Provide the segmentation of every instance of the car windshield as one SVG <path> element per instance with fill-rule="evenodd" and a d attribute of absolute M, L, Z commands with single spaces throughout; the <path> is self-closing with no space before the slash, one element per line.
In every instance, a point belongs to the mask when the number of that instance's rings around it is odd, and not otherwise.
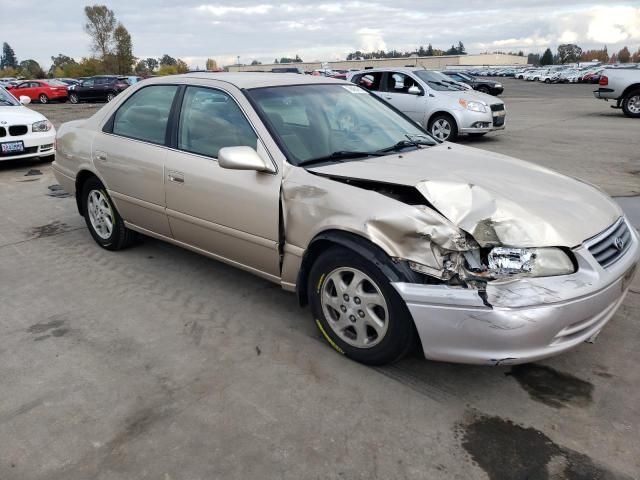
<path fill-rule="evenodd" d="M 433 90 L 442 91 L 456 91 L 465 90 L 465 88 L 453 82 L 452 79 L 438 72 L 425 70 L 418 70 L 414 72 L 420 79 L 428 84 Z"/>
<path fill-rule="evenodd" d="M 6 92 L 5 88 L 0 86 L 0 106 L 16 106 L 20 105 L 20 104 L 13 95 L 11 95 L 7 90 Z"/>
<path fill-rule="evenodd" d="M 262 117 L 266 119 L 272 133 L 285 149 L 289 161 L 295 165 L 318 163 L 325 161 L 364 158 L 374 155 L 383 155 L 402 148 L 420 148 L 419 145 L 433 145 L 438 143 L 417 125 L 394 110 L 365 90 L 355 85 L 339 84 L 313 84 L 250 89 L 248 93 Z"/>

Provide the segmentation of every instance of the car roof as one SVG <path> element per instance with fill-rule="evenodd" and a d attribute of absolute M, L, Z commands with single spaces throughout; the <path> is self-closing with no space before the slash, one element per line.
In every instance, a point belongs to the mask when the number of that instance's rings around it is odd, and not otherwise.
<path fill-rule="evenodd" d="M 224 72 L 218 73 L 194 72 L 185 74 L 150 78 L 145 81 L 147 85 L 153 83 L 163 83 L 170 82 L 172 78 L 180 79 L 207 80 L 213 80 L 225 82 L 233 85 L 241 89 L 246 89 L 277 86 L 313 84 L 326 84 L 330 83 L 343 84 L 348 82 L 327 77 L 320 77 L 287 73 L 255 72 Z"/>

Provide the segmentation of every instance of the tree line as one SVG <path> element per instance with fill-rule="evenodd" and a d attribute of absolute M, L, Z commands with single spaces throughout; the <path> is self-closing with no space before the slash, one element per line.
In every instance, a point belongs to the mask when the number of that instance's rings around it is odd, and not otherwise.
<path fill-rule="evenodd" d="M 576 44 L 563 44 L 558 46 L 557 53 L 554 55 L 550 48 L 547 48 L 542 55 L 538 54 L 529 54 L 528 63 L 541 66 L 552 65 L 557 65 L 570 63 L 594 61 L 611 64 L 622 63 L 640 63 L 640 47 L 632 54 L 626 45 L 620 50 L 609 55 L 606 45 L 601 49 L 594 49 L 584 50 Z"/>
<path fill-rule="evenodd" d="M 347 55 L 346 60 L 365 60 L 391 58 L 402 58 L 414 56 L 424 57 L 433 56 L 456 55 L 466 55 L 467 53 L 463 43 L 459 41 L 457 46 L 453 45 L 449 49 L 445 50 L 435 48 L 429 43 L 427 47 L 422 46 L 412 51 L 399 51 L 394 49 L 386 51 L 382 50 L 370 52 L 363 52 L 359 50 L 352 52 Z"/>
<path fill-rule="evenodd" d="M 73 58 L 62 53 L 51 57 L 52 64 L 48 71 L 44 71 L 37 61 L 30 59 L 19 62 L 13 48 L 4 41 L 0 61 L 0 77 L 49 78 L 69 77 L 74 78 L 105 74 L 130 75 L 134 73 L 141 76 L 186 73 L 189 67 L 183 60 L 166 54 L 159 58 L 137 59 L 133 53 L 133 44 L 131 36 L 123 24 L 117 20 L 114 12 L 105 5 L 93 5 L 84 7 L 85 19 L 84 30 L 90 38 L 92 55 L 77 61 Z"/>

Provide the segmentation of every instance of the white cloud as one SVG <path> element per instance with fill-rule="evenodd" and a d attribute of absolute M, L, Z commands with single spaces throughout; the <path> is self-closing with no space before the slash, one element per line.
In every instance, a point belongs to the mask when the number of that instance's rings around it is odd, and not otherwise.
<path fill-rule="evenodd" d="M 611 7 L 597 7 L 592 9 L 590 13 L 591 19 L 588 26 L 587 37 L 593 41 L 605 44 L 615 44 L 626 41 L 640 41 L 640 8 L 629 7 L 625 6 L 613 6 Z"/>
<path fill-rule="evenodd" d="M 575 43 L 578 39 L 578 34 L 575 32 L 566 29 L 558 39 L 558 42 L 562 44 L 569 43 Z"/>
<path fill-rule="evenodd" d="M 356 33 L 359 39 L 359 49 L 366 52 L 372 51 L 383 50 L 387 49 L 383 36 L 380 31 L 376 29 L 366 28 L 361 28 Z"/>
<path fill-rule="evenodd" d="M 196 9 L 199 11 L 209 13 L 215 16 L 223 16 L 229 14 L 234 14 L 249 15 L 256 14 L 263 15 L 268 13 L 274 7 L 271 5 L 260 4 L 262 5 L 255 5 L 243 7 L 215 5 L 201 5 Z"/>

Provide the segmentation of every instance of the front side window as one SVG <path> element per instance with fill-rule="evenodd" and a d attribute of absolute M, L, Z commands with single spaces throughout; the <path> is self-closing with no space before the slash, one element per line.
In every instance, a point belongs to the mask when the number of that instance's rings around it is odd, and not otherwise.
<path fill-rule="evenodd" d="M 178 87 L 170 85 L 157 85 L 143 88 L 134 93 L 116 112 L 113 123 L 113 133 L 119 135 L 158 144 L 164 144 L 169 115 L 174 97 Z"/>
<path fill-rule="evenodd" d="M 408 75 L 402 73 L 396 72 L 390 72 L 387 77 L 387 91 L 391 93 L 400 93 L 409 94 L 409 88 L 413 86 L 417 86 L 415 80 Z"/>
<path fill-rule="evenodd" d="M 392 109 L 386 104 L 356 85 L 310 85 L 304 85 L 258 88 L 249 90 L 249 95 L 262 115 L 266 119 L 272 133 L 284 148 L 289 161 L 295 165 L 324 158 L 344 152 L 375 152 L 392 148 L 400 142 L 411 142 L 413 137 L 420 137 L 422 142 L 430 144 L 435 143 L 420 127 Z M 305 118 L 304 123 L 298 118 Z"/>
<path fill-rule="evenodd" d="M 82 82 L 81 85 L 86 87 L 93 86 L 94 84 L 94 79 L 87 79 Z"/>
<path fill-rule="evenodd" d="M 185 92 L 180 117 L 178 132 L 178 149 L 214 158 L 218 158 L 218 152 L 222 147 L 241 146 L 249 146 L 257 149 L 257 136 L 237 103 L 227 94 L 219 90 L 201 87 L 188 87 Z"/>

